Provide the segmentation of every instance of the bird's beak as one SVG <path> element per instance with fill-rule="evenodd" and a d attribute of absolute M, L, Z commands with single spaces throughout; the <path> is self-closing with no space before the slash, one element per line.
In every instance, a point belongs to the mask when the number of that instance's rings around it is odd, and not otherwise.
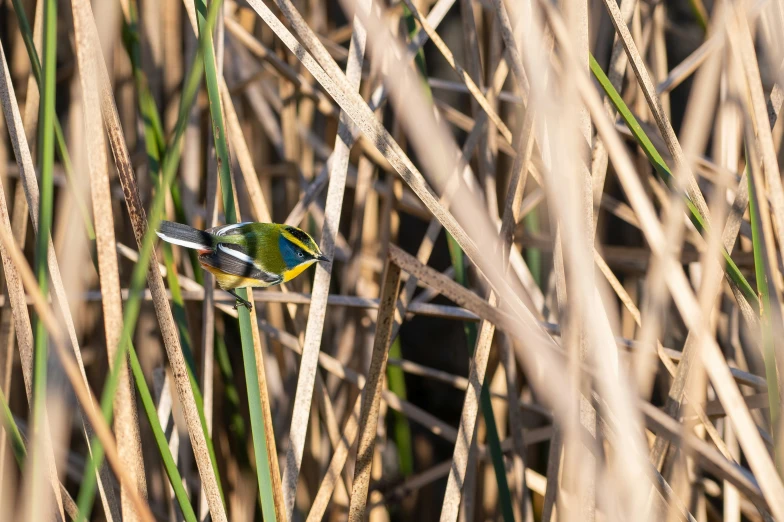
<path fill-rule="evenodd" d="M 330 260 L 328 257 L 322 254 L 320 254 L 315 258 L 319 261 L 329 262 Z"/>

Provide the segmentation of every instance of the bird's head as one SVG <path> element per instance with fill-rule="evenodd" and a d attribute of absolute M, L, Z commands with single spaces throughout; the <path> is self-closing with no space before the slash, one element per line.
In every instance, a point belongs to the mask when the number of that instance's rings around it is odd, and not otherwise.
<path fill-rule="evenodd" d="M 279 243 L 280 251 L 284 262 L 288 270 L 304 265 L 308 266 L 318 261 L 328 261 L 310 235 L 298 228 L 291 226 L 283 226 L 281 229 Z"/>

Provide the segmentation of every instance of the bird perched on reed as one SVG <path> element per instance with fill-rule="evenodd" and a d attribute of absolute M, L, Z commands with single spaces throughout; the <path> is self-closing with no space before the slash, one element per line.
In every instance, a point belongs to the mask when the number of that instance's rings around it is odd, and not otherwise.
<path fill-rule="evenodd" d="M 241 288 L 267 287 L 290 281 L 316 261 L 328 261 L 310 235 L 296 227 L 281 224 L 246 222 L 220 226 L 203 231 L 178 223 L 162 221 L 156 235 L 165 241 L 198 251 L 201 266 L 214 275 L 219 286 L 237 299 L 235 310 L 240 303 L 251 310 L 251 304 L 237 295 L 234 289 Z"/>

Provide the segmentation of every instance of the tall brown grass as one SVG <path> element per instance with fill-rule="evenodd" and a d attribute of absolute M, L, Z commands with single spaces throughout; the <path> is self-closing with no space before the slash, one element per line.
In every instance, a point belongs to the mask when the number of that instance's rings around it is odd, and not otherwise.
<path fill-rule="evenodd" d="M 784 11 L 780 2 L 682 2 L 505 0 L 184 1 L 0 0 L 0 393 L 0 513 L 9 520 L 349 520 L 394 521 L 784 520 L 784 428 L 782 416 L 784 190 L 780 173 Z M 239 220 L 290 223 L 311 232 L 329 259 L 286 285 L 247 293 L 254 309 L 242 309 L 203 272 L 192 252 L 158 242 L 153 231 L 162 218 L 206 228 Z"/>

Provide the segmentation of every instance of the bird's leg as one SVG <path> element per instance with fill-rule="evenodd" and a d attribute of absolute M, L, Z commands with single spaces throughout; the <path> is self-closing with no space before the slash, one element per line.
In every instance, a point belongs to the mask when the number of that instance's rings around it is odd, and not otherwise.
<path fill-rule="evenodd" d="M 237 309 L 239 305 L 242 305 L 246 307 L 249 311 L 252 310 L 252 306 L 250 302 L 244 299 L 237 295 L 233 289 L 231 289 L 225 290 L 236 298 L 236 301 L 234 307 L 235 311 Z"/>

